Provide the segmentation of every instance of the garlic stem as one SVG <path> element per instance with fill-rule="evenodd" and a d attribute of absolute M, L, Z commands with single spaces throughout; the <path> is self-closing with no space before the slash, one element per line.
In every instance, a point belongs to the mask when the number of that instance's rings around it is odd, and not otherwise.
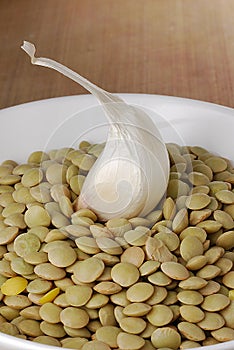
<path fill-rule="evenodd" d="M 36 50 L 35 45 L 29 42 L 24 41 L 21 47 L 31 58 L 31 63 L 34 65 L 45 66 L 43 67 L 51 68 L 59 72 L 82 86 L 97 98 L 103 105 L 115 102 L 120 103 L 124 101 L 119 97 L 111 94 L 97 86 L 92 83 L 82 76 L 63 65 L 58 62 L 51 59 L 41 57 L 36 59 L 35 54 Z M 114 123 L 117 120 L 113 120 Z M 106 116 L 109 117 L 109 115 Z"/>

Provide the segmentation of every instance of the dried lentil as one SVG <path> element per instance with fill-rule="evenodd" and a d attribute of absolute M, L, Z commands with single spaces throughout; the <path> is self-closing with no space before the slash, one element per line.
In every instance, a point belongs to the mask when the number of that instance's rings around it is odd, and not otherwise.
<path fill-rule="evenodd" d="M 149 349 L 167 347 L 174 349 L 200 344 L 205 345 L 220 341 L 232 338 L 233 321 L 232 280 L 233 256 L 233 183 L 231 165 L 225 159 L 213 155 L 200 147 L 181 148 L 173 144 L 168 145 L 171 161 L 171 176 L 166 199 L 162 201 L 161 209 L 154 211 L 144 218 L 138 217 L 130 219 L 115 218 L 101 224 L 93 211 L 78 208 L 78 197 L 88 169 L 103 147 L 84 143 L 81 150 L 66 148 L 48 153 L 34 152 L 27 164 L 18 165 L 11 161 L 0 165 L 1 184 L 0 193 L 1 228 L 3 233 L 0 238 L 0 285 L 7 286 L 15 277 L 27 282 L 25 289 L 14 291 L 17 295 L 0 295 L 3 304 L 0 308 L 8 321 L 1 331 L 7 332 L 7 327 L 14 335 L 57 346 L 83 346 L 89 349 L 91 345 L 107 350 L 111 348 L 109 334 L 114 331 L 115 347 L 128 349 L 130 342 L 133 349 Z M 87 325 L 73 328 L 73 309 L 84 311 Z M 167 310 L 166 316 L 159 317 L 155 310 Z M 31 321 L 27 331 L 23 323 L 24 319 Z M 180 332 L 186 338 L 198 338 L 181 342 Z M 207 333 L 207 339 L 202 340 L 204 329 Z M 30 332 L 31 325 L 35 325 L 34 333 Z M 76 163 L 83 167 L 81 173 Z M 156 326 L 149 323 L 151 317 Z M 18 326 L 23 334 L 19 336 Z M 182 174 L 178 174 L 178 169 L 183 170 Z M 64 323 L 60 323 L 60 313 Z M 36 336 L 39 330 L 43 335 Z M 23 275 L 16 277 L 16 272 Z"/>

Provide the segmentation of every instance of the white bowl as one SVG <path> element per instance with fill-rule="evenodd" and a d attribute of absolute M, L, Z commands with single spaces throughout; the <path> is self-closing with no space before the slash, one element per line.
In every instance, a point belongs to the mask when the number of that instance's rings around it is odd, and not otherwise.
<path fill-rule="evenodd" d="M 101 142 L 105 140 L 107 129 L 107 122 L 102 110 L 98 104 L 96 99 L 90 95 L 79 95 L 39 101 L 8 108 L 0 111 L 0 162 L 7 159 L 11 159 L 21 162 L 26 160 L 31 151 L 40 150 L 46 150 L 77 145 L 81 140 L 85 139 L 94 142 Z M 157 124 L 165 142 L 174 142 L 184 145 L 200 145 L 215 153 L 230 159 L 234 161 L 234 110 L 223 106 L 187 99 L 155 95 L 131 94 L 118 94 L 128 102 L 146 109 Z M 35 350 L 44 349 L 51 350 L 62 349 L 20 339 L 0 333 L 0 350 Z M 201 348 L 204 350 L 234 350 L 234 341 Z"/>

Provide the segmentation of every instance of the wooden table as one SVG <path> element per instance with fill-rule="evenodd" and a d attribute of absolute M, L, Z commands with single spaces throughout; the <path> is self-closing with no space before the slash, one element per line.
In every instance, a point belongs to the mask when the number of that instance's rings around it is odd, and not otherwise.
<path fill-rule="evenodd" d="M 35 43 L 38 55 L 58 60 L 107 90 L 114 92 L 124 92 L 171 95 L 203 100 L 234 107 L 234 0 L 58 0 L 0 0 L 0 108 L 6 107 L 30 101 L 59 96 L 82 94 L 87 93 L 83 88 L 54 71 L 31 65 L 28 56 L 20 49 L 23 39 Z"/>

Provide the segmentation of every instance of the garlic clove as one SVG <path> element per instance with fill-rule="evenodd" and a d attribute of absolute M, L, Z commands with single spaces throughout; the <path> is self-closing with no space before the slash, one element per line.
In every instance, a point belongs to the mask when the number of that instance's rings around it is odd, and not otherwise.
<path fill-rule="evenodd" d="M 22 48 L 31 58 L 31 63 L 37 65 L 48 67 L 56 70 L 80 84 L 95 96 L 102 105 L 109 122 L 109 129 L 105 147 L 103 151 L 89 172 L 82 188 L 79 198 L 79 206 L 91 208 L 98 216 L 100 220 L 108 220 L 114 217 L 119 217 L 130 218 L 136 216 L 144 216 L 154 209 L 165 193 L 167 187 L 169 176 L 169 161 L 167 149 L 156 126 L 148 115 L 141 109 L 135 106 L 128 105 L 121 98 L 106 91 L 95 85 L 77 73 L 57 62 L 47 58 L 35 58 L 35 46 L 28 42 L 24 42 Z"/>
<path fill-rule="evenodd" d="M 100 219 L 107 220 L 114 217 L 121 217 L 130 218 L 136 216 L 144 216 L 153 210 L 164 194 L 167 186 L 168 177 L 160 162 L 155 155 L 154 150 L 162 147 L 160 142 L 157 142 L 158 147 L 154 147 L 150 151 L 146 151 L 145 147 L 132 141 L 118 140 L 107 140 L 106 146 L 103 152 L 93 166 L 84 183 L 79 199 L 79 203 L 81 207 L 89 207 L 97 213 Z"/>

